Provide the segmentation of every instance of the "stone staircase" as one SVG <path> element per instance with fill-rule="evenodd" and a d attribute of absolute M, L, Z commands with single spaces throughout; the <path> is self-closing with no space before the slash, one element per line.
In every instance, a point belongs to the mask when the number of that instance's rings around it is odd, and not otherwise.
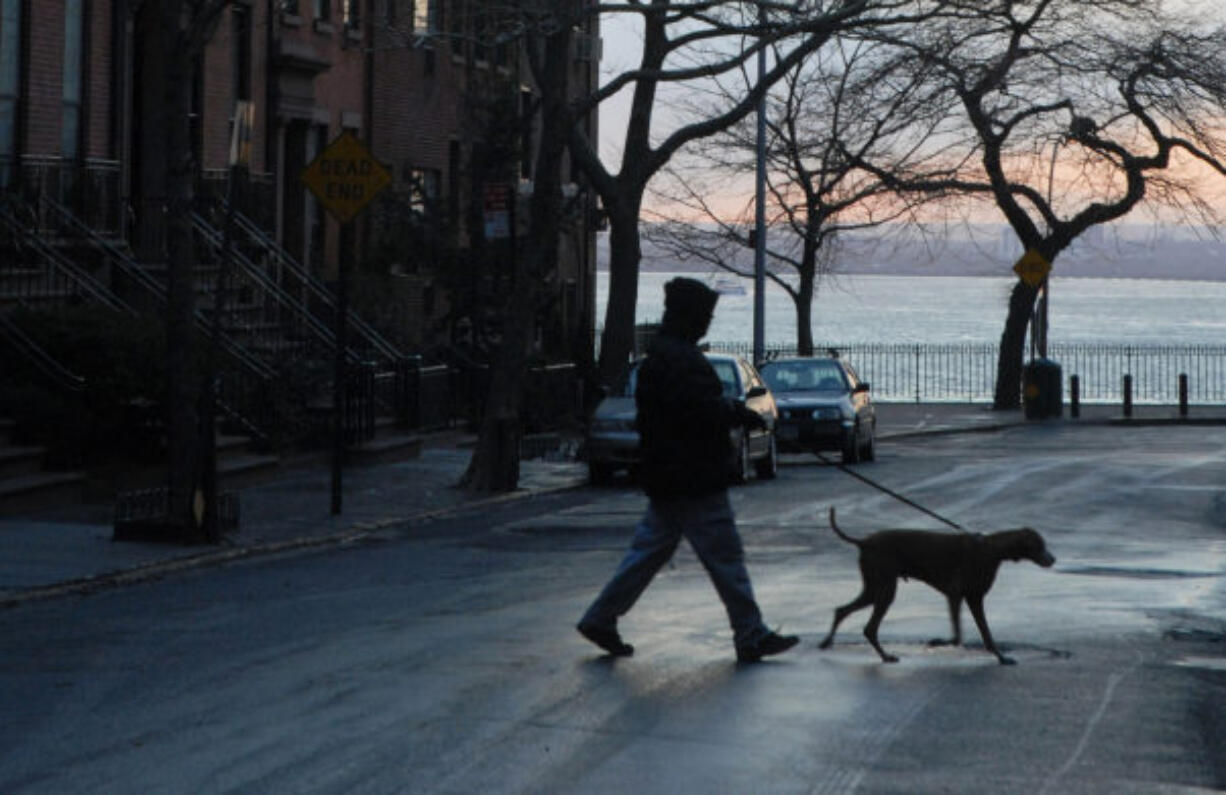
<path fill-rule="evenodd" d="M 11 438 L 13 424 L 10 420 L 0 419 L 0 517 L 16 515 L 32 509 L 74 504 L 82 499 L 86 476 L 84 472 L 53 472 L 44 470 L 43 463 L 45 452 L 41 447 L 20 446 L 12 443 Z"/>

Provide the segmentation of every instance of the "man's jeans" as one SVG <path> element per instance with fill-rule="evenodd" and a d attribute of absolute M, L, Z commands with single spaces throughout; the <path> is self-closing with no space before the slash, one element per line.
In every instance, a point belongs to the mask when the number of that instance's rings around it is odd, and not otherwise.
<path fill-rule="evenodd" d="M 752 646 L 768 633 L 753 595 L 742 546 L 726 490 L 706 495 L 667 499 L 653 499 L 638 525 L 630 548 L 614 576 L 582 618 L 581 623 L 615 629 L 618 618 L 630 609 L 662 566 L 669 561 L 683 536 L 688 540 L 707 571 L 727 611 L 737 649 Z"/>

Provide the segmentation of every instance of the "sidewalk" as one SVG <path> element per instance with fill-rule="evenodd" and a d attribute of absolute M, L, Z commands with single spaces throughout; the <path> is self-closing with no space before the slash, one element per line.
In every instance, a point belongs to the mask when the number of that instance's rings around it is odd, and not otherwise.
<path fill-rule="evenodd" d="M 444 514 L 460 508 L 585 485 L 586 465 L 572 461 L 525 460 L 521 464 L 520 489 L 504 495 L 474 495 L 455 488 L 471 457 L 472 436 L 450 433 L 426 438 L 419 458 L 345 469 L 342 513 L 330 515 L 331 471 L 326 463 L 284 471 L 269 482 L 240 490 L 240 528 L 221 545 L 188 547 L 166 544 L 112 541 L 111 505 L 75 506 L 70 516 L 52 514 L 28 518 L 0 518 L 0 606 L 146 580 L 177 570 L 219 563 L 255 555 L 350 542 L 382 528 Z M 978 404 L 879 404 L 878 441 L 925 435 L 995 430 L 1028 423 L 1020 412 L 994 412 Z M 1082 406 L 1079 419 L 1064 417 L 1043 422 L 1073 424 L 1210 422 L 1226 425 L 1226 407 L 1194 407 L 1186 421 L 1179 418 L 1175 407 L 1137 406 L 1132 420 L 1122 420 L 1119 406 Z"/>

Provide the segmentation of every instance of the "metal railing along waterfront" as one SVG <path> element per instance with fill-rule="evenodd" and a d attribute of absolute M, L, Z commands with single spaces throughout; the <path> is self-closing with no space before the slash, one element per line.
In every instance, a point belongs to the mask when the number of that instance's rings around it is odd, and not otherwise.
<path fill-rule="evenodd" d="M 1141 345 L 1051 343 L 1048 356 L 1061 367 L 1066 397 L 1070 377 L 1078 376 L 1082 403 L 1116 403 L 1123 400 L 1123 376 L 1131 375 L 1134 402 L 1148 404 L 1175 404 L 1179 402 L 1179 375 L 1188 375 L 1188 402 L 1195 405 L 1226 404 L 1226 345 Z M 870 382 L 874 397 L 882 401 L 990 402 L 994 396 L 998 349 L 995 344 L 975 343 L 930 344 L 914 343 L 833 343 L 817 347 L 819 353 L 831 348 L 850 361 L 863 380 Z M 752 344 L 739 342 L 711 342 L 710 349 L 751 356 Z M 767 358 L 796 355 L 794 346 L 766 346 Z"/>

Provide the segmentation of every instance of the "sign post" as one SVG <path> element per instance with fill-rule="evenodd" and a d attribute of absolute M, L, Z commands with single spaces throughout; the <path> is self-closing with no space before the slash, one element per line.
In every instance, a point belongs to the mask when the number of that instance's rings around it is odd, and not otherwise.
<path fill-rule="evenodd" d="M 333 140 L 302 172 L 301 180 L 321 204 L 342 226 L 348 224 L 384 189 L 392 182 L 392 175 L 352 133 L 345 131 Z M 335 322 L 335 352 L 332 417 L 333 449 L 331 495 L 331 514 L 340 514 L 342 507 L 342 475 L 345 444 L 343 418 L 347 377 L 346 358 L 347 354 L 346 333 L 348 322 L 346 252 L 342 252 L 338 262 Z"/>
<path fill-rule="evenodd" d="M 1038 333 L 1032 335 L 1032 340 L 1037 337 L 1040 358 L 1047 358 L 1047 325 L 1048 277 L 1051 270 L 1051 264 L 1040 252 L 1033 248 L 1028 248 L 1013 267 L 1014 271 L 1024 283 L 1033 288 L 1042 288 L 1043 292 L 1042 312 L 1038 324 Z"/>

